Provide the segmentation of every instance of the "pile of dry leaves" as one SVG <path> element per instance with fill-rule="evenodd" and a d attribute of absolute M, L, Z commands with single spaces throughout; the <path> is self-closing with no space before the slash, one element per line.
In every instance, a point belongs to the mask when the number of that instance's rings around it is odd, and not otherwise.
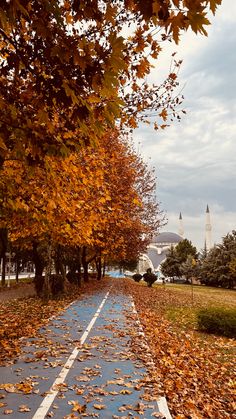
<path fill-rule="evenodd" d="M 167 399 L 172 414 L 175 419 L 190 418 L 236 418 L 236 403 L 235 394 L 236 387 L 235 374 L 235 340 L 214 336 L 207 336 L 190 327 L 183 327 L 180 317 L 179 323 L 169 321 L 166 316 L 167 310 L 171 307 L 179 307 L 184 306 L 190 309 L 192 305 L 191 295 L 188 289 L 186 292 L 172 291 L 170 287 L 149 288 L 135 283 L 131 280 L 126 280 L 121 284 L 125 292 L 132 295 L 149 345 L 156 368 L 155 372 L 163 387 L 163 391 Z M 203 301 L 201 296 L 195 295 L 194 300 L 194 310 L 207 304 L 207 300 Z"/>

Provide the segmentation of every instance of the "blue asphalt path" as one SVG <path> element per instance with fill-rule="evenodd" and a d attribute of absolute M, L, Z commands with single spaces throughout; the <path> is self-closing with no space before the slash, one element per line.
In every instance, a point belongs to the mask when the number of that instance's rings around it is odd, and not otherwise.
<path fill-rule="evenodd" d="M 23 351 L 21 356 L 15 364 L 0 368 L 0 407 L 0 418 L 8 416 L 13 419 L 40 419 L 51 417 L 58 419 L 69 419 L 81 417 L 92 417 L 105 419 L 118 418 L 140 418 L 147 419 L 155 417 L 164 418 L 158 408 L 157 402 L 150 397 L 150 383 L 144 363 L 131 349 L 132 340 L 130 336 L 136 333 L 137 326 L 130 298 L 112 290 L 105 289 L 98 293 L 86 296 L 81 300 L 74 302 L 59 316 L 52 319 L 48 325 L 40 330 L 37 337 L 23 341 Z M 67 376 L 57 385 L 55 381 L 60 374 Z M 69 358 L 69 365 L 64 367 Z M 81 345 L 81 339 L 86 341 Z M 91 330 L 87 330 L 89 323 Z"/>

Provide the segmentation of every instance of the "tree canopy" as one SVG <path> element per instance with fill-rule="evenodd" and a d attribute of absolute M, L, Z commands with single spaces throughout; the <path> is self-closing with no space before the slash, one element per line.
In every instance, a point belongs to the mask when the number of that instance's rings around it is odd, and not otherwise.
<path fill-rule="evenodd" d="M 172 277 L 176 276 L 179 277 L 187 271 L 190 263 L 192 270 L 192 261 L 197 259 L 198 255 L 197 250 L 195 246 L 193 246 L 192 242 L 187 239 L 183 239 L 178 243 L 176 247 L 172 246 L 167 255 L 166 259 L 162 262 L 161 266 L 161 270 L 164 275 Z"/>
<path fill-rule="evenodd" d="M 227 288 L 234 288 L 236 285 L 236 231 L 233 230 L 232 232 L 227 234 L 223 239 L 221 243 L 215 246 L 209 251 L 207 255 L 203 260 L 200 266 L 200 279 L 202 283 L 211 286 L 217 286 Z"/>
<path fill-rule="evenodd" d="M 138 120 L 144 119 L 148 110 L 156 111 L 156 128 L 166 126 L 169 116 L 173 118 L 180 99 L 173 95 L 173 91 L 177 85 L 177 75 L 173 68 L 161 86 L 150 85 L 146 80 L 152 66 L 153 60 L 157 60 L 162 44 L 165 40 L 179 42 L 180 33 L 190 28 L 197 33 L 207 34 L 205 28 L 209 23 L 207 16 L 209 8 L 213 14 L 222 0 L 200 0 L 194 1 L 168 0 L 142 1 L 138 0 L 106 1 L 99 0 L 49 1 L 10 0 L 2 2 L 0 10 L 0 42 L 1 64 L 0 87 L 1 91 L 0 148 L 2 159 L 10 151 L 14 158 L 26 157 L 31 164 L 47 153 L 64 155 L 79 146 L 96 142 L 108 127 L 113 127 L 119 119 L 122 126 L 136 127 Z"/>
<path fill-rule="evenodd" d="M 150 240 L 151 234 L 158 229 L 162 222 L 162 215 L 155 194 L 155 175 L 135 152 L 124 137 L 116 130 L 107 133 L 96 147 L 88 146 L 66 157 L 46 156 L 44 165 L 29 166 L 25 161 L 5 161 L 0 174 L 0 181 L 2 188 L 8 191 L 3 204 L 2 211 L 3 224 L 8 230 L 10 240 L 17 247 L 31 249 L 35 248 L 35 244 L 47 246 L 51 245 L 52 252 L 57 252 L 58 246 L 62 249 L 73 248 L 76 254 L 78 249 L 92 249 L 92 259 L 97 256 L 115 261 L 135 259 L 143 251 Z"/>
<path fill-rule="evenodd" d="M 209 23 L 208 12 L 214 13 L 221 0 L 146 0 L 72 0 L 10 0 L 1 3 L 0 12 L 0 192 L 0 231 L 5 238 L 8 228 L 10 240 L 22 247 L 40 245 L 42 250 L 46 242 L 52 254 L 53 244 L 57 246 L 55 254 L 64 246 L 70 246 L 80 255 L 83 247 L 83 260 L 87 265 L 86 252 L 95 252 L 100 258 L 112 256 L 113 260 L 135 260 L 163 219 L 155 199 L 155 180 L 154 175 L 132 149 L 124 133 L 137 127 L 140 120 L 149 123 L 153 117 L 154 129 L 164 129 L 174 117 L 180 118 L 182 97 L 175 92 L 178 85 L 177 73 L 181 63 L 173 57 L 173 64 L 162 84 L 154 85 L 148 79 L 152 66 L 157 60 L 165 41 L 178 43 L 181 33 L 190 29 L 197 33 L 206 34 L 206 27 Z M 40 271 L 43 265 L 40 261 Z"/>

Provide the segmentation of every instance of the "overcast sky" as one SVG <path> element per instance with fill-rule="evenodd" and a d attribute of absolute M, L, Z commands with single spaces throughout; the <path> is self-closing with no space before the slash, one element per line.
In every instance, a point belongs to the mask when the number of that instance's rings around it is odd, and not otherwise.
<path fill-rule="evenodd" d="M 212 238 L 213 242 L 219 243 L 224 235 L 236 228 L 236 51 L 236 1 L 224 0 L 218 9 L 215 17 L 209 16 L 213 26 L 208 27 L 208 37 L 192 34 L 183 35 L 181 44 L 177 47 L 173 44 L 169 44 L 167 50 L 163 51 L 160 62 L 152 74 L 152 79 L 160 83 L 160 75 L 169 68 L 170 58 L 171 53 L 177 51 L 177 59 L 184 59 L 179 76 L 180 85 L 184 88 L 184 107 L 187 112 L 180 122 L 173 122 L 172 126 L 161 132 L 157 132 L 147 126 L 142 126 L 134 132 L 134 139 L 139 148 L 141 154 L 155 167 L 158 181 L 157 197 L 161 204 L 161 208 L 167 213 L 168 223 L 161 231 L 169 231 L 178 232 L 178 219 L 180 210 L 183 217 L 185 237 L 189 239 L 200 249 L 204 247 L 205 233 L 205 213 L 207 204 L 209 205 L 212 225 Z"/>

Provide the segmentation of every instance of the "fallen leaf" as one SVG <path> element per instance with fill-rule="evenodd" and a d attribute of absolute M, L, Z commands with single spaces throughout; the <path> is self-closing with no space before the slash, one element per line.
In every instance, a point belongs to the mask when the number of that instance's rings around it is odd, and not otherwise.
<path fill-rule="evenodd" d="M 50 417 L 54 417 L 55 413 L 51 411 L 52 412 L 48 412 L 46 416 L 47 417 L 52 418 Z"/>
<path fill-rule="evenodd" d="M 126 394 L 130 395 L 128 394 L 132 394 L 132 391 L 124 389 L 120 391 L 120 394 L 126 395 Z"/>
<path fill-rule="evenodd" d="M 28 406 L 24 405 L 20 405 L 18 411 L 21 412 L 29 412 L 31 410 Z"/>
<path fill-rule="evenodd" d="M 94 404 L 93 407 L 98 410 L 101 410 L 106 408 L 106 406 L 101 404 Z"/>
<path fill-rule="evenodd" d="M 73 400 L 69 401 L 68 402 L 69 405 L 73 405 L 72 412 L 84 413 L 86 410 L 87 406 L 85 405 L 86 404 L 82 405 L 78 402 Z"/>

